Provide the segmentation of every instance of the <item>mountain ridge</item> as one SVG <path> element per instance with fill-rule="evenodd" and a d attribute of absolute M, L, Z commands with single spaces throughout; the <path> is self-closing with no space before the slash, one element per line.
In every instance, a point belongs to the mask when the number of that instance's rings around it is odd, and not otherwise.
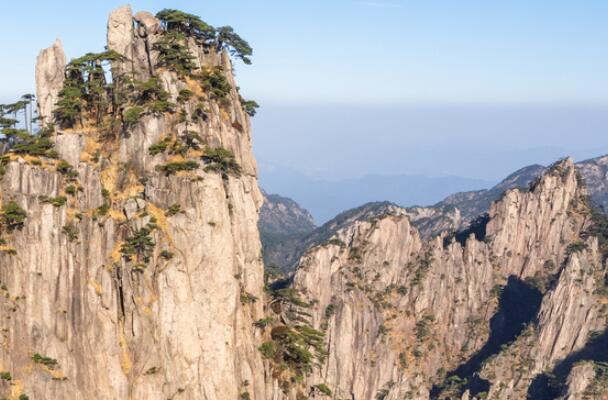
<path fill-rule="evenodd" d="M 369 211 L 375 207 L 380 211 L 383 207 L 390 205 L 400 208 L 410 219 L 424 237 L 429 238 L 444 232 L 464 230 L 474 219 L 490 209 L 492 202 L 498 199 L 508 190 L 516 188 L 526 189 L 545 172 L 548 168 L 537 164 L 521 168 L 510 174 L 500 182 L 491 188 L 474 191 L 454 193 L 431 206 L 423 206 L 403 207 L 390 202 L 370 202 L 349 210 L 344 211 L 329 221 L 295 240 L 286 239 L 283 243 L 280 238 L 274 237 L 275 243 L 269 246 L 276 256 L 269 262 L 283 271 L 290 271 L 308 246 L 321 243 L 335 231 L 331 226 L 340 225 L 340 220 L 351 214 L 358 215 L 359 211 L 364 209 Z M 576 163 L 577 169 L 585 180 L 589 180 L 590 191 L 593 202 L 599 207 L 605 207 L 608 203 L 608 187 L 604 182 L 608 173 L 608 154 Z M 286 255 L 276 255 L 281 253 L 280 246 L 287 246 Z M 264 231 L 263 219 L 260 223 Z M 263 209 L 262 213 L 268 212 Z"/>
<path fill-rule="evenodd" d="M 603 302 L 605 290 L 606 253 L 601 256 L 596 238 L 587 236 L 588 224 L 599 224 L 602 220 L 590 221 L 585 189 L 580 186 L 571 159 L 550 166 L 530 192 L 512 188 L 492 205 L 482 235 L 471 235 L 462 243 L 453 239 L 446 243 L 441 236 L 424 242 L 406 215 L 356 221 L 335 234 L 328 242 L 311 248 L 303 257 L 295 273 L 294 286 L 310 301 L 315 300 L 312 310 L 314 325 L 326 329 L 330 352 L 324 374 L 315 373 L 311 381 L 325 381 L 338 396 L 428 399 L 541 398 L 550 388 L 536 388 L 534 381 L 542 371 L 557 365 L 560 359 L 584 347 L 589 337 L 584 332 L 606 332 L 606 311 Z M 578 359 L 590 375 L 582 375 L 580 369 L 566 370 L 564 379 L 551 389 L 560 395 L 575 391 L 577 396 L 597 385 L 602 375 L 595 375 L 594 363 L 607 355 L 604 351 Z M 508 327 L 491 321 L 509 320 L 524 310 L 511 302 L 528 292 L 538 300 L 522 303 L 531 308 L 519 328 L 516 323 L 512 336 L 493 338 Z M 368 360 L 356 368 L 344 360 Z M 581 270 L 587 270 L 582 282 L 577 281 Z M 480 360 L 468 365 L 479 354 L 484 354 Z M 528 247 L 531 239 L 540 245 Z M 557 339 L 562 346 L 553 346 Z"/>
<path fill-rule="evenodd" d="M 230 26 L 212 27 L 196 15 L 168 8 L 152 15 L 123 6 L 109 14 L 107 49 L 67 61 L 60 41 L 42 52 L 37 62 L 38 112 L 44 126 L 33 132 L 32 95 L 0 108 L 0 142 L 5 145 L 0 156 L 0 372 L 0 397 L 12 400 L 42 399 L 265 400 L 352 399 L 401 400 L 565 399 L 580 400 L 608 397 L 608 216 L 592 203 L 605 201 L 607 156 L 576 164 L 568 157 L 543 169 L 532 167 L 510 175 L 498 189 L 451 196 L 447 205 L 407 209 L 388 202 L 369 203 L 344 212 L 317 229 L 310 214 L 287 198 L 265 195 L 259 189 L 249 121 L 258 103 L 243 99 L 233 76 L 234 60 L 249 64 L 253 50 Z M 263 208 L 262 222 L 275 234 L 302 233 L 288 256 L 296 259 L 296 270 L 285 279 L 265 270 L 258 222 Z M 24 115 L 23 129 L 14 114 Z"/>

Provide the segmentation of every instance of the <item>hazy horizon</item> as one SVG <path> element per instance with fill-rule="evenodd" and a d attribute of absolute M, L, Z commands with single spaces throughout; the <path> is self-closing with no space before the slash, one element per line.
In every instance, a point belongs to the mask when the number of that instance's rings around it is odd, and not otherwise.
<path fill-rule="evenodd" d="M 546 164 L 568 154 L 580 160 L 608 153 L 608 51 L 607 2 L 589 1 L 582 4 L 562 1 L 516 2 L 497 4 L 479 1 L 466 1 L 450 4 L 434 1 L 416 3 L 396 0 L 349 0 L 296 2 L 231 0 L 223 2 L 130 1 L 134 11 L 176 8 L 197 14 L 214 26 L 230 24 L 254 47 L 253 65 L 236 64 L 237 79 L 245 97 L 257 100 L 262 106 L 253 121 L 253 146 L 260 165 L 262 186 L 265 166 L 287 168 L 312 178 L 353 179 L 368 175 L 391 175 L 456 176 L 496 182 L 517 168 L 534 163 Z M 5 38 L 20 37 L 4 42 L 5 54 L 10 54 L 10 61 L 0 64 L 0 102 L 8 102 L 23 93 L 34 91 L 34 61 L 38 52 L 60 36 L 69 59 L 104 47 L 107 14 L 126 2 L 113 0 L 85 5 L 78 1 L 47 2 L 11 2 L 3 8 L 8 17 L 0 29 Z M 21 24 L 26 16 L 29 22 L 25 31 Z"/>

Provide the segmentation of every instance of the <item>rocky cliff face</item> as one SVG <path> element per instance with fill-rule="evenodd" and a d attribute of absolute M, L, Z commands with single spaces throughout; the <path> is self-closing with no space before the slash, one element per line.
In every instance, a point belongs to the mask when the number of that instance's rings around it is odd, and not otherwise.
<path fill-rule="evenodd" d="M 37 68 L 39 111 L 45 122 L 56 122 L 54 152 L 44 156 L 10 153 L 4 158 L 0 193 L 4 214 L 0 252 L 1 307 L 3 311 L 1 331 L 0 369 L 5 372 L 0 388 L 3 397 L 42 399 L 234 399 L 246 392 L 257 399 L 266 398 L 266 386 L 252 322 L 262 317 L 263 277 L 263 269 L 257 223 L 262 197 L 257 187 L 255 162 L 251 149 L 250 125 L 233 78 L 231 61 L 227 52 L 187 36 L 185 46 L 173 43 L 174 49 L 191 54 L 192 71 L 177 70 L 159 46 L 169 33 L 153 15 L 144 12 L 133 16 L 128 6 L 111 13 L 108 26 L 108 50 L 117 52 L 73 62 L 67 66 L 59 43 L 41 53 Z M 80 117 L 68 124 L 67 106 L 58 114 L 57 101 L 71 99 L 71 93 L 58 93 L 69 84 L 76 88 L 86 107 L 77 109 Z M 113 87 L 107 86 L 98 73 L 104 60 L 111 60 Z M 11 225 L 10 206 L 26 213 L 22 224 Z M 100 98 L 86 91 L 95 84 L 103 89 Z M 90 68 L 84 78 L 73 71 Z"/>
<path fill-rule="evenodd" d="M 546 170 L 546 166 L 532 165 L 523 168 L 511 174 L 491 189 L 456 193 L 431 206 L 418 206 L 402 208 L 401 212 L 406 214 L 425 240 L 442 233 L 463 230 L 477 218 L 488 212 L 493 202 L 497 200 L 508 190 L 518 188 L 526 191 Z M 332 226 L 338 225 L 344 216 L 349 214 L 358 215 L 358 209 L 370 209 L 381 203 L 369 203 L 357 208 L 344 212 L 322 226 L 312 230 L 307 235 L 300 235 L 296 238 L 286 238 L 263 235 L 262 242 L 272 248 L 272 256 L 267 264 L 277 265 L 286 271 L 291 271 L 296 265 L 299 258 L 308 247 L 319 244 L 326 239 L 328 232 L 333 234 Z M 576 163 L 576 167 L 587 188 L 594 206 L 606 209 L 608 202 L 608 189 L 606 177 L 608 173 L 608 155 Z M 261 214 L 267 213 L 270 219 L 276 209 L 268 209 Z M 261 225 L 261 230 L 266 229 Z"/>
<path fill-rule="evenodd" d="M 310 385 L 322 384 L 331 389 L 335 398 L 381 399 L 476 398 L 558 398 L 554 397 L 534 397 L 536 392 L 575 396 L 585 391 L 594 379 L 593 368 L 564 368 L 559 365 L 574 357 L 579 361 L 597 362 L 607 355 L 604 350 L 594 357 L 580 356 L 580 351 L 605 335 L 605 254 L 598 250 L 598 231 L 590 228 L 604 225 L 593 216 L 571 160 L 566 160 L 551 167 L 530 191 L 512 190 L 491 206 L 487 219 L 478 221 L 467 230 L 454 236 L 443 235 L 425 242 L 407 216 L 400 212 L 356 220 L 339 230 L 325 243 L 309 250 L 300 262 L 293 285 L 312 306 L 308 309 L 314 327 L 325 332 L 327 360 L 310 378 Z M 541 373 L 557 368 L 564 378 L 560 387 L 543 385 Z"/>
<path fill-rule="evenodd" d="M 455 226 L 467 220 L 458 207 L 441 210 L 407 210 L 389 203 L 372 203 L 342 214 L 308 236 L 300 247 L 306 250 L 291 281 L 265 281 L 257 222 L 263 199 L 257 185 L 249 119 L 251 103 L 242 100 L 234 80 L 229 52 L 244 58 L 251 49 L 229 28 L 213 29 L 196 17 L 167 9 L 162 19 L 124 6 L 109 15 L 107 52 L 91 53 L 66 63 L 59 43 L 41 53 L 37 68 L 39 110 L 45 128 L 36 137 L 2 126 L 12 137 L 11 149 L 0 158 L 0 344 L 0 396 L 11 399 L 296 399 L 316 398 L 355 399 L 579 399 L 608 397 L 608 352 L 608 219 L 591 206 L 583 182 L 601 182 L 603 160 L 597 159 L 579 174 L 569 158 L 552 165 L 528 189 L 512 189 L 498 196 L 486 214 L 455 233 L 444 232 L 430 239 L 418 229 Z M 520 179 L 515 177 L 506 184 L 518 187 Z M 295 220 L 307 220 L 305 213 L 297 213 Z"/>
<path fill-rule="evenodd" d="M 513 173 L 491 189 L 457 193 L 449 196 L 440 202 L 432 206 L 407 208 L 411 220 L 416 225 L 423 237 L 428 238 L 445 231 L 463 229 L 477 217 L 490 209 L 491 204 L 502 196 L 505 191 L 516 188 L 526 189 L 546 171 L 546 167 L 539 165 L 532 165 L 523 168 Z M 608 187 L 607 183 L 608 165 L 608 156 L 603 156 L 576 163 L 576 168 L 585 184 L 595 206 L 605 209 L 608 205 Z"/>
<path fill-rule="evenodd" d="M 51 47 L 41 51 L 37 59 L 36 68 L 36 87 L 38 107 L 38 115 L 40 119 L 40 124 L 45 125 L 53 121 L 53 110 L 59 98 L 59 91 L 63 88 L 63 84 L 65 79 L 65 73 L 66 59 L 61 42 L 58 38 Z"/>
<path fill-rule="evenodd" d="M 259 229 L 263 248 L 264 261 L 267 268 L 277 268 L 284 271 L 289 271 L 286 267 L 295 263 L 305 237 L 316 228 L 312 215 L 291 199 L 274 194 L 264 194 L 264 203 L 260 211 Z"/>
<path fill-rule="evenodd" d="M 505 191 L 516 188 L 525 189 L 545 171 L 545 167 L 538 165 L 531 165 L 514 172 L 492 188 L 485 190 L 455 193 L 449 196 L 440 202 L 432 206 L 422 207 L 408 207 L 408 214 L 424 238 L 429 238 L 443 232 L 463 229 L 477 217 L 490 209 L 491 204 L 502 196 Z"/>
<path fill-rule="evenodd" d="M 608 210 L 608 155 L 606 155 L 577 163 L 577 168 L 589 189 L 589 192 L 595 204 L 605 210 Z"/>

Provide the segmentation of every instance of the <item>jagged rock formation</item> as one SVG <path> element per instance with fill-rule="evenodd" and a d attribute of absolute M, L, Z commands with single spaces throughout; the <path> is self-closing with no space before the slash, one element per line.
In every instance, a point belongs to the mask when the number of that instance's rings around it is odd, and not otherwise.
<path fill-rule="evenodd" d="M 545 171 L 545 167 L 538 165 L 532 165 L 521 169 L 513 173 L 492 188 L 484 190 L 456 193 L 449 196 L 435 205 L 427 207 L 408 207 L 408 214 L 424 238 L 429 238 L 445 231 L 463 229 L 475 218 L 489 210 L 492 202 L 500 198 L 505 191 L 516 188 L 526 188 Z"/>
<path fill-rule="evenodd" d="M 577 168 L 589 189 L 590 194 L 594 203 L 605 210 L 608 210 L 608 155 L 606 155 L 577 163 Z"/>
<path fill-rule="evenodd" d="M 293 285 L 311 305 L 309 309 L 313 326 L 325 332 L 327 360 L 308 380 L 307 385 L 325 384 L 336 398 L 383 399 L 473 398 L 520 399 L 533 392 L 541 373 L 556 368 L 570 383 L 556 389 L 562 394 L 579 392 L 593 380 L 589 372 L 559 366 L 587 346 L 595 335 L 602 335 L 606 327 L 605 283 L 606 265 L 596 238 L 588 232 L 591 226 L 602 226 L 594 218 L 571 159 L 551 166 L 530 190 L 510 190 L 490 208 L 488 219 L 453 237 L 444 235 L 425 242 L 406 214 L 400 211 L 355 220 L 340 229 L 325 243 L 312 248 L 304 255 L 296 272 Z M 579 356 L 576 360 L 603 361 L 597 358 Z M 604 349 L 598 354 L 608 355 Z"/>
<path fill-rule="evenodd" d="M 262 197 L 256 182 L 256 166 L 251 149 L 250 125 L 235 84 L 228 53 L 188 37 L 187 51 L 176 43 L 178 51 L 192 54 L 193 72 L 176 71 L 168 62 L 160 66 L 161 50 L 157 45 L 167 34 L 151 14 L 139 13 L 134 17 L 126 6 L 109 16 L 108 49 L 118 52 L 79 59 L 64 76 L 65 61 L 59 43 L 40 54 L 37 69 L 39 112 L 46 123 L 54 119 L 57 125 L 54 153 L 38 156 L 10 153 L 4 157 L 0 187 L 4 216 L 0 254 L 1 307 L 4 317 L 1 324 L 0 368 L 12 377 L 0 382 L 0 394 L 13 400 L 24 394 L 33 399 L 236 399 L 243 391 L 258 399 L 266 398 L 264 371 L 252 322 L 262 317 L 263 280 L 263 269 L 257 223 Z M 70 82 L 86 106 L 70 124 L 67 105 L 56 108 L 59 90 Z M 111 93 L 98 72 L 105 58 L 112 61 L 113 85 Z M 11 225 L 11 206 L 26 212 L 23 224 Z M 79 68 L 91 68 L 87 80 L 78 79 Z M 101 88 L 103 94 L 96 98 L 85 86 Z M 74 93 L 63 93 L 64 100 Z"/>
<path fill-rule="evenodd" d="M 58 38 L 54 44 L 50 47 L 41 51 L 37 58 L 36 69 L 36 87 L 37 95 L 38 115 L 42 126 L 52 122 L 54 118 L 52 114 L 59 97 L 59 92 L 63 87 L 65 76 L 66 59 L 61 42 Z"/>
<path fill-rule="evenodd" d="M 256 164 L 252 154 L 248 102 L 242 100 L 235 83 L 224 40 L 238 41 L 231 53 L 250 52 L 229 27 L 219 33 L 194 16 L 171 12 L 162 22 L 150 14 L 123 7 L 109 15 L 107 52 L 89 54 L 66 63 L 59 43 L 41 54 L 37 71 L 39 111 L 48 127 L 35 137 L 14 131 L 12 147 L 0 159 L 0 327 L 0 396 L 12 399 L 243 399 L 302 400 L 313 397 L 364 399 L 578 399 L 607 397 L 608 363 L 608 219 L 591 207 L 583 182 L 604 186 L 605 159 L 592 160 L 579 174 L 569 158 L 549 167 L 529 188 L 459 195 L 446 200 L 445 210 L 404 209 L 390 203 L 372 203 L 342 214 L 304 238 L 301 249 L 307 249 L 292 280 L 264 281 L 257 215 L 263 200 L 257 185 Z M 446 232 L 471 220 L 468 215 L 491 203 L 488 213 L 457 232 Z M 509 178 L 502 188 L 519 186 L 529 178 Z M 305 212 L 298 211 L 288 219 L 311 223 Z M 429 239 L 416 228 L 446 231 Z M 107 64 L 111 65 L 112 85 L 105 81 Z M 469 201 L 469 207 L 447 207 Z"/>
<path fill-rule="evenodd" d="M 261 215 L 260 228 L 264 250 L 270 253 L 267 266 L 276 266 L 284 272 L 292 272 L 304 252 L 311 247 L 326 241 L 339 230 L 359 219 L 369 218 L 390 213 L 397 213 L 406 214 L 406 210 L 389 202 L 375 202 L 366 204 L 351 210 L 345 211 L 321 226 L 304 233 L 297 232 L 293 235 L 269 229 L 264 221 L 276 218 L 275 213 L 275 208 L 262 208 Z M 275 233 L 277 237 L 271 237 L 267 232 Z"/>
<path fill-rule="evenodd" d="M 463 230 L 478 217 L 490 210 L 491 204 L 502 196 L 505 191 L 517 188 L 526 190 L 546 171 L 546 167 L 538 165 L 531 165 L 518 170 L 490 189 L 484 190 L 456 193 L 431 206 L 419 206 L 402 208 L 402 213 L 406 214 L 425 240 L 444 232 Z M 263 235 L 262 240 L 266 248 L 266 242 L 272 249 L 272 257 L 268 259 L 267 265 L 278 265 L 285 271 L 290 271 L 294 269 L 301 255 L 310 247 L 321 243 L 334 233 L 332 227 L 341 221 L 344 216 L 349 214 L 358 215 L 358 210 L 376 208 L 380 211 L 383 203 L 370 203 L 342 213 L 322 226 L 312 230 L 304 237 L 290 238 L 281 235 L 269 237 Z M 594 205 L 605 209 L 608 205 L 608 155 L 576 163 L 576 168 L 585 182 Z"/>
<path fill-rule="evenodd" d="M 385 212 L 385 207 L 390 206 L 394 211 L 399 207 L 402 214 L 406 214 L 418 230 L 423 238 L 427 239 L 444 232 L 454 231 L 463 229 L 478 216 L 488 211 L 493 201 L 497 200 L 506 190 L 517 188 L 526 188 L 541 175 L 546 168 L 538 165 L 534 165 L 517 170 L 491 189 L 458 193 L 452 195 L 437 204 L 430 206 L 400 207 L 388 202 L 374 202 L 343 212 L 322 226 L 312 230 L 306 235 L 292 239 L 281 236 L 279 238 L 262 235 L 263 246 L 272 248 L 272 257 L 268 259 L 267 265 L 276 265 L 285 271 L 292 271 L 303 253 L 310 247 L 321 243 L 334 234 L 338 227 L 343 227 L 344 223 L 363 217 L 361 211 L 379 213 Z M 270 209 L 266 211 L 270 214 L 274 210 Z M 275 241 L 281 244 L 275 246 Z"/>
<path fill-rule="evenodd" d="M 531 165 L 518 170 L 490 189 L 453 194 L 437 204 L 427 207 L 413 207 L 407 208 L 409 217 L 419 230 L 423 237 L 428 238 L 445 231 L 463 229 L 477 217 L 488 211 L 493 201 L 499 199 L 505 191 L 516 188 L 527 189 L 547 168 L 539 165 Z M 594 205 L 606 209 L 608 204 L 608 155 L 576 163 L 577 170 L 585 182 Z"/>

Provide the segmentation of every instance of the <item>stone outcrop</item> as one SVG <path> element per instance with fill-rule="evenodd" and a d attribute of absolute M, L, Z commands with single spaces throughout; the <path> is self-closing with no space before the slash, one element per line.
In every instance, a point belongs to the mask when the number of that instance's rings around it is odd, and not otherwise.
<path fill-rule="evenodd" d="M 505 191 L 517 188 L 526 191 L 547 168 L 539 165 L 532 165 L 523 168 L 511 174 L 491 189 L 457 193 L 449 196 L 437 204 L 430 206 L 422 206 L 406 207 L 402 209 L 416 227 L 424 239 L 428 239 L 443 233 L 457 231 L 465 229 L 477 218 L 490 210 L 492 203 L 501 198 Z M 263 244 L 270 246 L 272 255 L 269 260 L 271 264 L 280 266 L 287 271 L 291 271 L 296 265 L 299 258 L 307 248 L 320 243 L 318 239 L 325 236 L 329 226 L 340 220 L 343 215 L 352 212 L 356 213 L 359 207 L 336 216 L 333 220 L 295 240 L 284 236 L 263 238 Z M 576 169 L 582 179 L 585 183 L 594 206 L 605 209 L 608 205 L 608 155 L 576 163 Z M 374 202 L 361 207 L 373 207 Z"/>
<path fill-rule="evenodd" d="M 43 126 L 54 121 L 53 114 L 58 98 L 59 91 L 62 89 L 65 77 L 64 72 L 66 64 L 66 59 L 61 42 L 58 38 L 52 46 L 41 51 L 37 58 L 36 69 L 36 86 L 38 113 L 40 119 L 39 124 Z"/>
<path fill-rule="evenodd" d="M 589 393 L 588 389 L 596 377 L 596 373 L 593 362 L 585 362 L 574 367 L 567 380 L 567 391 L 565 394 L 565 400 L 583 400 L 587 398 L 592 398 L 593 394 Z M 601 396 L 601 393 L 597 394 Z"/>
<path fill-rule="evenodd" d="M 400 212 L 359 219 L 343 227 L 325 243 L 311 249 L 304 255 L 296 272 L 293 285 L 313 305 L 309 310 L 314 328 L 325 330 L 328 361 L 309 378 L 308 385 L 325 384 L 340 398 L 426 399 L 431 398 L 524 398 L 543 372 L 555 368 L 589 344 L 590 337 L 606 330 L 603 290 L 606 267 L 594 237 L 585 238 L 591 215 L 584 188 L 580 187 L 573 161 L 567 160 L 552 166 L 530 190 L 510 190 L 492 206 L 487 219 L 452 237 L 444 235 L 429 241 L 424 241 L 405 213 Z M 579 382 L 589 375 L 573 369 L 571 390 L 585 385 Z"/>
<path fill-rule="evenodd" d="M 195 79 L 155 67 L 158 54 L 151 45 L 161 34 L 159 22 L 151 14 L 137 13 L 134 20 L 127 6 L 110 14 L 107 46 L 126 57 L 111 66 L 117 89 L 124 74 L 139 81 L 155 75 L 177 110 L 173 112 L 144 112 L 138 120 L 113 132 L 106 125 L 94 126 L 93 122 L 58 129 L 54 148 L 63 160 L 9 155 L 0 184 L 2 205 L 14 200 L 28 215 L 22 227 L 3 231 L 0 253 L 1 308 L 3 312 L 0 370 L 10 372 L 13 380 L 0 384 L 1 397 L 17 398 L 23 394 L 35 399 L 235 399 L 245 392 L 255 399 L 266 398 L 266 384 L 253 321 L 263 317 L 263 267 L 257 223 L 262 197 L 257 185 L 255 161 L 252 154 L 249 118 L 242 109 L 228 54 L 209 54 L 192 43 L 190 49 L 201 69 L 221 67 L 230 88 L 221 104 L 210 97 Z M 63 82 L 65 59 L 59 43 L 39 56 L 37 80 L 41 114 L 48 122 Z M 168 139 L 175 147 L 185 142 L 195 137 L 193 147 L 178 154 L 151 152 L 151 147 Z M 190 160 L 196 167 L 174 173 L 161 167 Z M 234 157 L 233 161 L 205 159 L 205 154 L 220 148 L 220 157 Z M 185 102 L 176 98 L 186 88 L 196 94 Z M 193 118 L 199 103 L 205 118 Z M 230 170 L 221 169 L 220 162 L 230 162 Z"/>
<path fill-rule="evenodd" d="M 0 397 L 11 399 L 196 399 L 221 400 L 334 398 L 339 399 L 565 399 L 606 398 L 608 369 L 608 219 L 593 210 L 583 184 L 604 174 L 600 161 L 579 176 L 571 159 L 563 160 L 546 169 L 532 185 L 520 185 L 538 170 L 510 177 L 505 184 L 511 189 L 494 197 L 460 194 L 451 201 L 472 200 L 471 207 L 408 210 L 389 203 L 371 203 L 342 214 L 304 238 L 297 254 L 302 254 L 292 280 L 265 281 L 257 222 L 263 198 L 257 184 L 257 166 L 252 152 L 250 122 L 237 88 L 228 52 L 190 35 L 176 45 L 183 59 L 177 66 L 166 60 L 158 47 L 167 31 L 153 15 L 122 7 L 109 15 L 107 48 L 123 56 L 111 58 L 112 87 L 98 73 L 104 62 L 94 58 L 85 78 L 64 75 L 65 57 L 59 43 L 41 53 L 37 67 L 39 109 L 45 123 L 63 110 L 55 105 L 64 82 L 93 88 L 76 118 L 60 119 L 52 136 L 52 151 L 8 151 L 0 162 L 0 344 Z M 487 215 L 469 219 L 469 211 L 487 202 Z M 300 210 L 292 216 L 299 224 L 310 219 Z"/>
<path fill-rule="evenodd" d="M 430 206 L 407 207 L 407 211 L 413 223 L 417 226 L 423 237 L 428 238 L 450 230 L 460 230 L 465 228 L 478 216 L 489 211 L 492 203 L 500 198 L 505 191 L 517 188 L 526 189 L 537 180 L 540 175 L 546 171 L 546 167 L 538 165 L 531 165 L 518 170 L 490 189 L 457 193 L 449 196 L 437 204 Z M 585 183 L 594 206 L 606 209 L 608 205 L 608 156 L 602 156 L 576 163 L 576 168 L 580 176 Z"/>
<path fill-rule="evenodd" d="M 608 210 L 608 155 L 605 155 L 577 163 L 577 168 L 579 172 L 589 189 L 589 192 L 594 203 L 596 205 L 603 208 L 604 210 Z"/>

